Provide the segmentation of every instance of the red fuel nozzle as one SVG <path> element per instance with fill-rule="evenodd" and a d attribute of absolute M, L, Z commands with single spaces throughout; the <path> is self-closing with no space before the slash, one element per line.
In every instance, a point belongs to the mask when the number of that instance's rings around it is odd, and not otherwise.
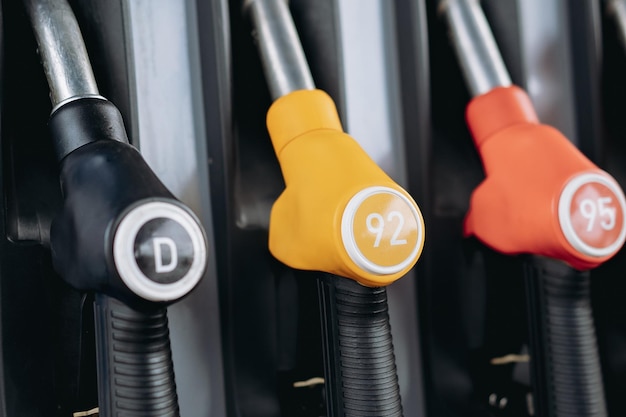
<path fill-rule="evenodd" d="M 540 124 L 527 94 L 520 88 L 512 86 L 496 88 L 473 99 L 467 107 L 466 118 L 484 165 L 486 178 L 473 192 L 464 226 L 465 236 L 474 235 L 485 244 L 504 254 L 532 253 L 562 260 L 580 270 L 596 267 L 613 256 L 622 246 L 626 237 L 626 225 L 624 218 L 626 203 L 622 190 L 613 178 L 590 161 L 556 129 Z"/>

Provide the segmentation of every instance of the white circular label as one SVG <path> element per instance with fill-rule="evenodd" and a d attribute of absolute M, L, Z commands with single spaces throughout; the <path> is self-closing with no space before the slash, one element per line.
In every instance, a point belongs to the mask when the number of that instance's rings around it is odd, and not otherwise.
<path fill-rule="evenodd" d="M 161 302 L 179 299 L 193 289 L 202 277 L 207 263 L 207 249 L 204 234 L 199 224 L 187 211 L 177 205 L 161 201 L 152 201 L 136 206 L 125 215 L 115 231 L 113 242 L 113 259 L 119 275 L 129 289 L 139 296 L 147 300 Z"/>
<path fill-rule="evenodd" d="M 341 229 L 343 245 L 352 261 L 358 266 L 367 272 L 379 275 L 389 275 L 397 273 L 414 263 L 419 255 L 423 246 L 424 238 L 424 229 L 422 216 L 414 201 L 395 189 L 381 186 L 367 187 L 352 197 L 344 210 L 342 217 Z"/>
<path fill-rule="evenodd" d="M 559 199 L 558 210 L 559 223 L 566 239 L 576 250 L 585 255 L 595 257 L 602 257 L 610 255 L 620 249 L 626 238 L 626 224 L 624 216 L 626 209 L 626 200 L 620 187 L 608 174 L 590 173 L 583 173 L 570 180 L 564 188 Z"/>

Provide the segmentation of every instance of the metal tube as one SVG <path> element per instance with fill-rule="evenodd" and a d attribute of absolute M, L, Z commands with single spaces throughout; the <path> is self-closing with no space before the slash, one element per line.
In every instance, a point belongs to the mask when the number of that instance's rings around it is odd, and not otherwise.
<path fill-rule="evenodd" d="M 253 35 L 256 41 L 272 98 L 276 99 L 293 91 L 305 89 L 312 90 L 315 86 L 291 15 L 286 0 L 245 0 L 244 5 L 244 12 L 248 14 L 254 29 Z"/>
<path fill-rule="evenodd" d="M 451 40 L 454 47 L 468 87 L 474 97 L 485 93 L 498 86 L 511 86 L 511 80 L 478 0 L 440 0 L 439 11 L 444 14 L 449 28 Z"/>
<path fill-rule="evenodd" d="M 49 85 L 51 102 L 55 108 L 61 103 L 70 99 L 77 97 L 98 95 L 98 89 L 81 33 L 74 14 L 71 8 L 66 0 L 23 0 L 34 31 L 45 74 Z"/>
<path fill-rule="evenodd" d="M 606 3 L 606 9 L 608 14 L 612 16 L 615 20 L 618 30 L 620 40 L 626 49 L 626 0 L 608 0 Z"/>

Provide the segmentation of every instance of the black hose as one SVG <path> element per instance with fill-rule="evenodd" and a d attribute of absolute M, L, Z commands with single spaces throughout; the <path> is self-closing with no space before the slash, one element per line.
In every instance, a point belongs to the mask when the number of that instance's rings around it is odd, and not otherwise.
<path fill-rule="evenodd" d="M 403 413 L 389 319 L 386 288 L 371 288 L 362 286 L 353 280 L 329 275 L 325 275 L 320 279 L 319 283 L 324 344 L 327 405 L 329 417 L 401 417 Z"/>
<path fill-rule="evenodd" d="M 531 332 L 531 337 L 540 338 L 531 344 L 534 371 L 541 380 L 539 385 L 547 388 L 544 407 L 548 412 L 550 417 L 607 417 L 607 409 L 604 394 L 603 382 L 590 296 L 590 274 L 586 272 L 579 272 L 558 261 L 535 257 L 529 265 L 529 272 L 537 283 L 538 292 L 534 296 L 540 300 L 531 300 L 531 308 L 539 308 L 540 312 L 531 323 L 541 328 Z"/>
<path fill-rule="evenodd" d="M 95 304 L 96 338 L 99 387 L 99 416 L 104 417 L 122 416 L 127 417 L 179 417 L 179 411 L 169 337 L 167 310 L 163 306 L 147 312 L 134 310 L 113 298 L 97 293 Z"/>

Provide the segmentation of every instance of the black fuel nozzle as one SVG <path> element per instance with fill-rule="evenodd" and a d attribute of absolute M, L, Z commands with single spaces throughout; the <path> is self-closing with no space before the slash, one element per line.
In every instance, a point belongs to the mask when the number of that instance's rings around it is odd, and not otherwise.
<path fill-rule="evenodd" d="M 114 297 L 133 307 L 144 308 L 159 304 L 164 306 L 180 299 L 190 292 L 200 280 L 206 267 L 206 239 L 199 221 L 193 213 L 173 196 L 154 174 L 137 150 L 128 143 L 120 114 L 111 102 L 94 98 L 82 98 L 64 104 L 52 114 L 49 125 L 61 167 L 61 185 L 65 200 L 62 210 L 52 223 L 51 240 L 54 266 L 64 279 L 74 287 L 86 291 L 97 291 Z"/>
<path fill-rule="evenodd" d="M 50 245 L 54 267 L 64 280 L 80 291 L 95 291 L 96 340 L 98 364 L 99 414 L 107 417 L 126 412 L 155 416 L 179 414 L 170 345 L 166 306 L 184 297 L 196 286 L 204 274 L 207 263 L 207 240 L 202 226 L 192 211 L 174 197 L 160 181 L 135 148 L 129 144 L 121 115 L 115 106 L 99 94 L 79 27 L 67 0 L 24 0 L 38 44 L 43 66 L 48 81 L 53 109 L 49 124 L 51 135 L 60 165 L 60 176 L 64 205 L 52 224 Z"/>

